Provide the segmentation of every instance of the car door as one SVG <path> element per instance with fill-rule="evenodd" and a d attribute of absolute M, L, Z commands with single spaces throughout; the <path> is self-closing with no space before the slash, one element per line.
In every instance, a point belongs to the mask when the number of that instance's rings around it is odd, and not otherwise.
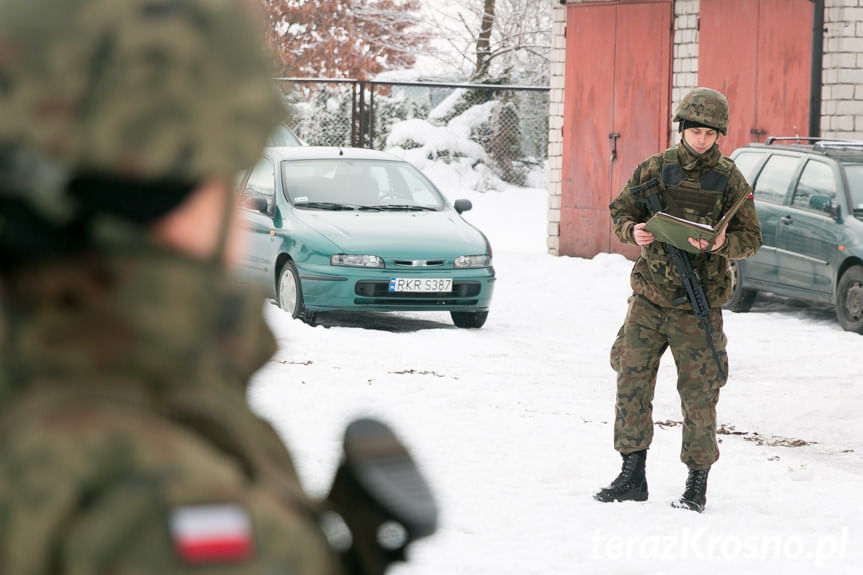
<path fill-rule="evenodd" d="M 274 226 L 273 218 L 276 214 L 275 195 L 276 186 L 274 164 L 270 158 L 264 156 L 250 172 L 241 191 L 242 216 L 244 220 L 244 229 L 246 244 L 245 256 L 242 263 L 242 275 L 264 286 L 271 287 L 274 281 L 274 271 L 276 243 L 274 236 L 270 233 Z"/>
<path fill-rule="evenodd" d="M 778 230 L 789 190 L 797 172 L 800 162 L 800 156 L 775 152 L 770 155 L 757 175 L 753 189 L 753 193 L 762 236 L 762 247 L 755 255 L 741 262 L 741 269 L 747 282 L 758 288 L 773 288 L 780 283 L 777 268 L 778 264 L 777 253 Z"/>
<path fill-rule="evenodd" d="M 834 271 L 830 264 L 840 242 L 840 227 L 832 214 L 832 206 L 837 205 L 840 176 L 838 169 L 834 164 L 817 159 L 808 159 L 793 189 L 789 205 L 785 206 L 779 219 L 777 239 L 777 257 L 779 281 L 800 291 L 802 296 L 829 301 L 832 296 Z"/>

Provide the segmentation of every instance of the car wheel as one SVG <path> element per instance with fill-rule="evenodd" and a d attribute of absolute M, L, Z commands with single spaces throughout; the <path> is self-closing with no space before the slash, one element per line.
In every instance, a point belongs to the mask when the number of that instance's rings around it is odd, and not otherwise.
<path fill-rule="evenodd" d="M 837 309 L 837 318 L 842 327 L 846 330 L 863 334 L 863 266 L 855 266 L 848 269 L 841 277 L 838 284 Z"/>
<path fill-rule="evenodd" d="M 452 311 L 450 314 L 454 324 L 458 327 L 463 328 L 479 328 L 483 326 L 488 316 L 488 311 L 474 312 L 460 312 Z"/>
<path fill-rule="evenodd" d="M 734 312 L 748 312 L 753 305 L 757 295 L 756 290 L 742 288 L 742 279 L 740 267 L 736 261 L 729 261 L 729 271 L 731 278 L 732 293 L 730 299 L 723 307 Z"/>
<path fill-rule="evenodd" d="M 278 306 L 290 314 L 294 318 L 301 318 L 304 314 L 302 292 L 298 273 L 296 267 L 292 261 L 287 261 L 280 270 L 277 293 Z"/>

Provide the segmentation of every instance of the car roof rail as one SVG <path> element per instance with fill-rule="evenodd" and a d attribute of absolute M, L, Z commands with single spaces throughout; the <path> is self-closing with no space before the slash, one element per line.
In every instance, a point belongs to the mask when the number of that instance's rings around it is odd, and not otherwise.
<path fill-rule="evenodd" d="M 834 153 L 847 152 L 855 153 L 859 152 L 863 152 L 863 140 L 853 140 L 837 138 L 805 137 L 799 136 L 792 137 L 769 137 L 766 141 L 764 145 L 782 144 L 792 148 L 807 149 L 812 152 L 827 155 Z"/>
<path fill-rule="evenodd" d="M 801 136 L 787 137 L 768 137 L 765 143 L 769 146 L 775 142 L 786 142 L 790 141 L 803 142 L 818 142 L 823 140 L 823 138 L 817 137 L 805 137 Z"/>
<path fill-rule="evenodd" d="M 813 148 L 822 151 L 863 151 L 863 141 L 857 140 L 829 140 L 825 139 L 816 143 Z"/>

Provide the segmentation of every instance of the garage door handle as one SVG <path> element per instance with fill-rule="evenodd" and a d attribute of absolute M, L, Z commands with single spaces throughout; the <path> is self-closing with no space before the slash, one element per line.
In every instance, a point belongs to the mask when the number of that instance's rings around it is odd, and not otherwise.
<path fill-rule="evenodd" d="M 792 223 L 792 218 L 789 216 L 784 216 L 780 218 L 780 222 L 786 225 L 791 225 Z"/>
<path fill-rule="evenodd" d="M 611 163 L 615 161 L 617 156 L 617 141 L 620 137 L 620 133 L 609 133 L 608 136 L 611 142 L 611 151 L 609 161 Z"/>

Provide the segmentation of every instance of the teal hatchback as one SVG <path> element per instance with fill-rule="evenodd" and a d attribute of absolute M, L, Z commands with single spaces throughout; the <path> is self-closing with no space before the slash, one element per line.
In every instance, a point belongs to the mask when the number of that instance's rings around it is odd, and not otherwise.
<path fill-rule="evenodd" d="M 753 258 L 731 263 L 733 291 L 731 301 L 725 306 L 735 311 L 747 311 L 751 307 L 758 291 L 766 291 L 797 299 L 835 305 L 838 321 L 845 330 L 863 333 L 863 142 L 822 140 L 803 138 L 769 138 L 766 144 L 752 144 L 736 150 L 731 156 L 753 188 L 756 209 L 759 217 L 763 242 L 761 249 Z"/>
<path fill-rule="evenodd" d="M 241 274 L 265 286 L 285 312 L 313 324 L 319 311 L 448 311 L 456 327 L 479 328 L 486 322 L 495 280 L 491 248 L 486 237 L 460 215 L 471 208 L 469 200 L 456 200 L 452 205 L 422 173 L 409 163 L 386 153 L 361 148 L 304 147 L 268 147 L 259 163 L 243 177 L 240 188 L 248 243 Z"/>

